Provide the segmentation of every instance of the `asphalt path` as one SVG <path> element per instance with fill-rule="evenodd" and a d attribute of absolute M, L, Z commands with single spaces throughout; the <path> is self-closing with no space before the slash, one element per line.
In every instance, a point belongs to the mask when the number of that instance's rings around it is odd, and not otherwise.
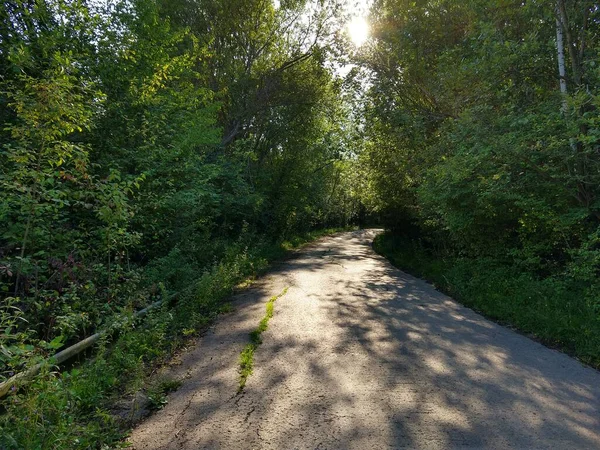
<path fill-rule="evenodd" d="M 600 373 L 569 357 L 492 322 L 436 291 L 431 285 L 397 270 L 370 248 L 377 230 L 365 230 L 326 237 L 296 253 L 253 286 L 233 299 L 234 311 L 222 317 L 169 371 L 169 376 L 185 380 L 180 389 L 169 396 L 169 404 L 137 427 L 129 439 L 135 449 L 380 449 L 404 448 L 425 449 L 600 449 Z M 239 356 L 264 314 L 266 301 L 289 287 L 287 293 L 276 301 L 273 317 L 255 356 L 255 368 L 242 393 L 237 395 L 239 379 Z"/>

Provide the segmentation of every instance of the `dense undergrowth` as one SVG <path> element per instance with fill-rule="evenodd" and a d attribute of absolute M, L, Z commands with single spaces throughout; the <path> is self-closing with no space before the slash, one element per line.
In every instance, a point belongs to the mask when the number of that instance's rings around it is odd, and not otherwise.
<path fill-rule="evenodd" d="M 106 408 L 107 396 L 135 391 L 150 367 L 168 356 L 181 340 L 200 331 L 223 307 L 222 301 L 237 283 L 261 270 L 286 247 L 300 243 L 272 244 L 325 227 L 355 223 L 359 201 L 351 186 L 352 122 L 347 118 L 340 80 L 325 66 L 332 34 L 329 0 L 312 9 L 304 2 L 284 2 L 280 5 L 242 0 L 118 0 L 107 2 L 71 0 L 19 0 L 0 3 L 0 384 L 97 331 L 112 329 L 99 347 L 81 356 L 74 368 L 57 375 L 50 364 L 25 387 L 18 385 L 2 400 L 0 448 L 98 448 L 113 442 L 120 432 Z M 168 301 L 141 321 L 133 320 L 134 312 L 177 294 L 177 301 Z M 151 395 L 160 404 L 160 393 Z"/>
<path fill-rule="evenodd" d="M 576 357 L 583 362 L 600 369 L 600 303 L 594 293 L 600 287 L 597 283 L 591 286 L 565 274 L 559 274 L 544 277 L 525 271 L 506 261 L 490 258 L 474 258 L 454 257 L 436 252 L 417 241 L 385 232 L 374 240 L 374 249 L 386 257 L 396 266 L 414 275 L 432 282 L 437 288 L 487 317 L 531 335 L 547 345 L 560 349 Z"/>
<path fill-rule="evenodd" d="M 61 372 L 49 364 L 29 385 L 20 388 L 5 401 L 0 419 L 0 448 L 13 449 L 46 449 L 107 448 L 118 445 L 127 425 L 110 412 L 116 399 L 128 396 L 143 388 L 147 388 L 146 384 L 151 371 L 191 337 L 195 336 L 220 314 L 231 309 L 226 300 L 241 283 L 259 274 L 269 267 L 269 262 L 285 256 L 288 251 L 312 240 L 341 229 L 324 229 L 295 236 L 291 239 L 275 243 L 267 241 L 260 242 L 255 240 L 254 244 L 233 246 L 224 260 L 207 270 L 180 295 L 174 305 L 166 305 L 152 312 L 141 321 L 128 321 L 123 317 L 123 328 L 114 334 L 114 342 L 105 339 L 91 355 L 84 355 L 78 364 Z M 160 392 L 156 392 L 157 401 L 161 403 Z M 163 385 L 158 391 L 167 389 Z"/>

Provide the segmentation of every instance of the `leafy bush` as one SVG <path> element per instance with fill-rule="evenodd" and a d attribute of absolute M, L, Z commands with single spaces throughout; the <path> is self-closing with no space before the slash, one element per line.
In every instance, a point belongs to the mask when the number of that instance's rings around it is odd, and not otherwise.
<path fill-rule="evenodd" d="M 328 229 L 295 237 L 292 242 L 273 243 L 265 242 L 246 247 L 235 244 L 228 249 L 222 262 L 215 264 L 180 293 L 173 306 L 168 303 L 150 312 L 142 321 L 131 320 L 131 315 L 121 317 L 122 328 L 115 330 L 117 339 L 112 343 L 104 339 L 90 361 L 83 359 L 81 365 L 59 373 L 50 365 L 30 384 L 13 392 L 4 403 L 5 413 L 0 416 L 0 445 L 8 449 L 35 448 L 98 448 L 117 445 L 124 433 L 123 424 L 110 411 L 116 397 L 123 397 L 142 388 L 151 369 L 165 360 L 190 336 L 198 334 L 220 314 L 230 310 L 226 300 L 240 283 L 264 271 L 271 260 L 282 257 L 287 250 L 339 229 Z M 163 404 L 165 391 L 173 387 L 162 387 L 159 383 L 149 386 L 151 401 L 157 408 Z M 0 317 L 7 330 L 11 329 L 11 323 L 23 317 L 21 313 L 8 305 Z"/>
<path fill-rule="evenodd" d="M 377 237 L 374 244 L 376 251 L 389 258 L 392 263 L 402 269 L 433 282 L 435 286 L 462 303 L 503 324 L 511 325 L 553 347 L 557 347 L 577 357 L 582 361 L 600 369 L 600 316 L 598 312 L 597 292 L 600 287 L 597 277 L 591 284 L 571 273 L 566 273 L 545 277 L 541 277 L 507 262 L 492 258 L 465 258 L 439 254 L 414 241 L 389 234 L 384 234 Z"/>

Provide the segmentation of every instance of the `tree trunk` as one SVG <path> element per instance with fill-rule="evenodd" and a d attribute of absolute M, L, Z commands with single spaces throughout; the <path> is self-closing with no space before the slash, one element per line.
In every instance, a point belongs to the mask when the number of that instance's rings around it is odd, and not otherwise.
<path fill-rule="evenodd" d="M 566 97 L 568 92 L 567 90 L 566 75 L 565 64 L 564 45 L 563 32 L 560 20 L 559 20 L 557 16 L 556 23 L 556 41 L 558 60 L 558 65 L 560 84 L 560 91 L 563 96 L 562 107 L 562 114 L 566 113 L 567 107 L 567 101 Z"/>
<path fill-rule="evenodd" d="M 557 0 L 557 19 L 561 27 L 562 34 L 566 37 L 567 43 L 573 75 L 573 80 L 576 86 L 580 86 L 582 82 L 582 72 L 581 61 L 578 54 L 577 46 L 572 34 L 564 0 Z"/>

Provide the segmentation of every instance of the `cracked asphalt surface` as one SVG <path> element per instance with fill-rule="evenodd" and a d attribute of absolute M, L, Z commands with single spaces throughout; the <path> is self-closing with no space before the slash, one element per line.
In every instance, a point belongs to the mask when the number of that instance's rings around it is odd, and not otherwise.
<path fill-rule="evenodd" d="M 167 406 L 134 429 L 129 440 L 135 449 L 449 449 L 453 448 L 600 449 L 600 373 L 565 355 L 489 321 L 435 290 L 431 285 L 395 269 L 384 258 L 375 254 L 370 245 L 378 230 L 365 230 L 326 237 L 298 252 L 248 290 L 233 299 L 234 312 L 223 317 L 197 343 L 168 374 L 185 380 L 181 388 L 170 395 Z M 236 395 L 239 378 L 239 355 L 264 314 L 266 301 L 287 287 L 289 292 L 275 303 L 275 312 L 255 357 L 255 368 L 242 395 Z"/>

